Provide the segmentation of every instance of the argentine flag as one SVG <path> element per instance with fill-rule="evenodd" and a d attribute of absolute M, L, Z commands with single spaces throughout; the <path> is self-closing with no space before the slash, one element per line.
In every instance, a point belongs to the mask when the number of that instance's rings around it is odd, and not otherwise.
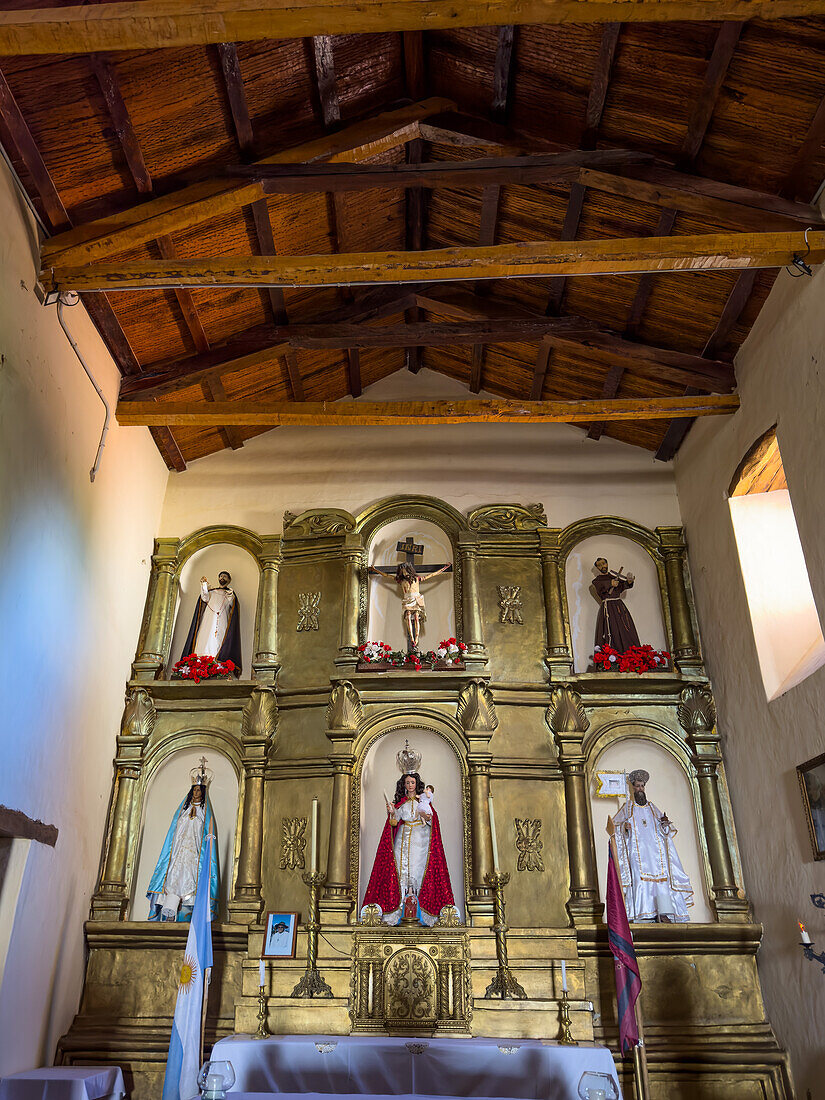
<path fill-rule="evenodd" d="M 179 985 L 163 1088 L 162 1100 L 188 1100 L 198 1095 L 197 1077 L 201 1061 L 201 1025 L 210 971 L 213 964 L 211 932 L 210 875 L 214 837 L 210 836 L 207 843 L 206 859 L 201 861 L 198 877 L 196 895 L 179 981 Z"/>

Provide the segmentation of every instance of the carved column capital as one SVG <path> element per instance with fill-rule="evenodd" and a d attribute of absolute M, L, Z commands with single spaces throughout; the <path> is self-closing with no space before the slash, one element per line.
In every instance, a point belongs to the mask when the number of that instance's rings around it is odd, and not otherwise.
<path fill-rule="evenodd" d="M 359 692 L 349 680 L 334 680 L 327 709 L 327 736 L 334 742 L 342 740 L 341 735 L 350 740 L 360 727 L 363 713 Z"/>
<path fill-rule="evenodd" d="M 590 725 L 581 698 L 577 692 L 566 686 L 552 688 L 550 704 L 547 709 L 545 717 L 548 726 L 552 732 L 559 756 L 559 761 L 563 770 L 583 761 L 582 750 L 583 737 Z"/>
<path fill-rule="evenodd" d="M 241 736 L 245 748 L 256 745 L 268 748 L 275 735 L 278 722 L 278 713 L 276 695 L 273 687 L 261 685 L 253 689 L 242 713 Z"/>
<path fill-rule="evenodd" d="M 468 746 L 474 751 L 483 750 L 489 743 L 499 724 L 493 695 L 484 679 L 478 678 L 470 681 L 461 692 L 457 705 L 457 718 L 462 728 Z"/>

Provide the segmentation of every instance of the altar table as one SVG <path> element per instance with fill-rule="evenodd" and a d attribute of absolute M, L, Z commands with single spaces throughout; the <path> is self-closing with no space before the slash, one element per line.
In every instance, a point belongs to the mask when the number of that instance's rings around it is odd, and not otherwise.
<path fill-rule="evenodd" d="M 116 1066 L 93 1067 L 80 1065 L 39 1068 L 7 1076 L 0 1080 L 0 1100 L 118 1100 L 126 1094 L 122 1070 Z"/>
<path fill-rule="evenodd" d="M 613 1059 L 608 1048 L 594 1044 L 571 1046 L 531 1039 L 469 1038 L 430 1038 L 367 1036 L 286 1036 L 257 1041 L 244 1034 L 219 1040 L 212 1049 L 211 1059 L 231 1061 L 237 1078 L 231 1095 L 240 1100 L 263 1100 L 250 1094 L 296 1094 L 310 1100 L 307 1094 L 318 1094 L 320 1100 L 332 1094 L 343 1100 L 354 1096 L 401 1100 L 455 1097 L 516 1100 L 578 1100 L 578 1082 L 586 1070 L 608 1075 L 621 1093 Z"/>

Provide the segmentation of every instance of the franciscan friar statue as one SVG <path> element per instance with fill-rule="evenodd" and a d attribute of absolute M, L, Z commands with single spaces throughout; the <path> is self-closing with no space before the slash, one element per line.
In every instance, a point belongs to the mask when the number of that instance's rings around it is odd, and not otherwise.
<path fill-rule="evenodd" d="M 606 558 L 600 557 L 594 563 L 598 573 L 592 583 L 600 603 L 596 624 L 595 647 L 609 646 L 621 653 L 632 647 L 640 645 L 639 637 L 632 617 L 622 598 L 622 594 L 634 586 L 635 576 L 631 573 L 624 574 L 622 568 L 617 572 L 610 570 Z"/>

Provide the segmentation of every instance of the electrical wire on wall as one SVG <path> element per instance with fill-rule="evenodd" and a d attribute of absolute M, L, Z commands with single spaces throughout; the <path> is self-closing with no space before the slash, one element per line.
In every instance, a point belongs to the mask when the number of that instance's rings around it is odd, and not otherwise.
<path fill-rule="evenodd" d="M 76 342 L 65 324 L 63 313 L 64 308 L 76 306 L 79 302 L 79 294 L 73 291 L 66 291 L 59 295 L 57 303 L 57 315 L 58 321 L 83 369 L 93 386 L 105 409 L 105 418 L 93 466 L 90 470 L 90 479 L 93 484 L 100 465 L 102 454 L 109 428 L 111 416 L 111 408 L 97 381 L 92 374 L 83 357 Z"/>

